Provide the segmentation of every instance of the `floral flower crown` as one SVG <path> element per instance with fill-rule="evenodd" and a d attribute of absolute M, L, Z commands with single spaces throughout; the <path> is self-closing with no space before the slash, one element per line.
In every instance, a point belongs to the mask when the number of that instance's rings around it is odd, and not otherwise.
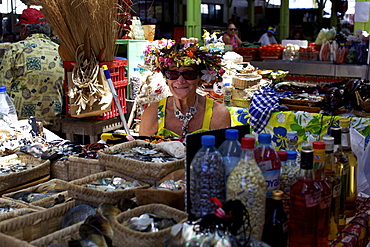
<path fill-rule="evenodd" d="M 176 43 L 171 40 L 162 40 L 162 48 L 158 49 L 158 45 L 152 46 L 154 45 L 149 44 L 146 51 L 146 56 L 148 59 L 148 55 L 152 56 L 150 60 L 146 59 L 146 61 L 153 65 L 156 71 L 160 71 L 164 72 L 168 67 L 174 64 L 178 67 L 195 65 L 198 70 L 203 74 L 201 79 L 209 82 L 218 78 L 222 76 L 225 71 L 222 67 L 221 64 L 222 57 L 221 54 L 215 53 L 210 52 L 209 47 L 201 47 L 197 44 L 189 43 L 184 44 Z"/>

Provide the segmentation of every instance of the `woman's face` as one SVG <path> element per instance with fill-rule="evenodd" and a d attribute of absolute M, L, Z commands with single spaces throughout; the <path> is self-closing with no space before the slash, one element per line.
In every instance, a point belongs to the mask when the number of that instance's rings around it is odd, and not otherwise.
<path fill-rule="evenodd" d="M 230 36 L 235 36 L 237 31 L 236 26 L 234 24 L 230 24 L 226 30 L 227 34 Z"/>
<path fill-rule="evenodd" d="M 174 97 L 181 99 L 184 99 L 195 93 L 199 82 L 201 81 L 201 76 L 199 71 L 195 70 L 195 67 L 187 66 L 177 67 L 173 65 L 166 70 L 165 75 L 169 88 Z"/>

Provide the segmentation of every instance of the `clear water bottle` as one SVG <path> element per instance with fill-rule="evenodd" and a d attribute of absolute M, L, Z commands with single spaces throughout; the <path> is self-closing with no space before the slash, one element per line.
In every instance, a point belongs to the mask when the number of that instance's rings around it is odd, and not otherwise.
<path fill-rule="evenodd" d="M 9 116 L 13 123 L 14 122 L 18 121 L 17 113 L 16 110 L 15 106 L 13 102 L 10 98 L 6 91 L 7 91 L 5 86 L 1 86 L 0 89 L 0 112 Z"/>
<path fill-rule="evenodd" d="M 220 145 L 219 149 L 218 149 L 222 156 L 225 167 L 225 183 L 227 180 L 227 178 L 239 161 L 241 153 L 240 143 L 238 140 L 239 131 L 236 129 L 227 129 L 225 132 L 225 136 L 226 140 Z"/>
<path fill-rule="evenodd" d="M 215 136 L 211 135 L 203 135 L 201 141 L 202 146 L 195 155 L 190 166 L 190 198 L 191 206 L 190 213 L 197 218 L 202 217 L 207 214 L 213 213 L 216 207 L 211 201 L 210 198 L 215 197 L 219 199 L 224 204 L 226 197 L 224 177 L 225 176 L 223 160 L 221 155 L 215 146 Z"/>
<path fill-rule="evenodd" d="M 223 101 L 224 105 L 228 107 L 231 106 L 232 94 L 232 87 L 229 81 L 224 83 L 224 90 Z"/>

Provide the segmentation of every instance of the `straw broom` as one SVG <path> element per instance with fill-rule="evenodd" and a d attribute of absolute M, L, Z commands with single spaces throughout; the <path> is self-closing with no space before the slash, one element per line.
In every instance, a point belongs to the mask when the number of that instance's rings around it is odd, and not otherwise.
<path fill-rule="evenodd" d="M 117 24 L 118 17 L 117 13 L 121 10 L 117 0 L 107 0 L 103 1 L 99 0 L 41 0 L 42 10 L 51 26 L 54 33 L 58 35 L 61 41 L 60 54 L 64 61 L 75 61 L 75 53 L 79 45 L 86 43 L 86 33 L 90 41 L 92 52 L 98 57 L 100 62 L 109 62 L 113 60 L 116 50 L 116 46 L 115 42 L 117 38 L 122 30 Z M 122 6 L 126 8 L 131 6 Z M 125 1 L 123 4 L 127 4 Z"/>

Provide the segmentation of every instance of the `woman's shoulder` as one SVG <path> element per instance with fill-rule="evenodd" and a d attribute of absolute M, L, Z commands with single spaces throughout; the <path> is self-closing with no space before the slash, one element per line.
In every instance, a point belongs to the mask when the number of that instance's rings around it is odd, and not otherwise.
<path fill-rule="evenodd" d="M 212 117 L 211 128 L 214 129 L 230 127 L 231 125 L 231 120 L 230 113 L 227 107 L 215 101 L 214 101 Z"/>

